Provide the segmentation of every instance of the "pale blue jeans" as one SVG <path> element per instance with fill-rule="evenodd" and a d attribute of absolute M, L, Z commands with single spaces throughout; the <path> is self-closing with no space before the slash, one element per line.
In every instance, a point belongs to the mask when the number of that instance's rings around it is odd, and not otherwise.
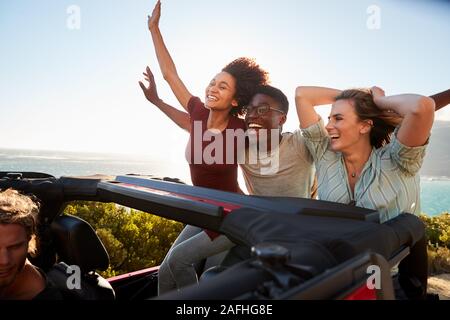
<path fill-rule="evenodd" d="M 194 265 L 209 257 L 227 250 L 236 245 L 225 236 L 221 235 L 213 240 L 209 237 L 203 229 L 193 226 L 187 225 L 180 234 L 174 243 L 160 266 L 158 278 L 158 295 L 193 284 L 198 282 L 197 272 Z"/>

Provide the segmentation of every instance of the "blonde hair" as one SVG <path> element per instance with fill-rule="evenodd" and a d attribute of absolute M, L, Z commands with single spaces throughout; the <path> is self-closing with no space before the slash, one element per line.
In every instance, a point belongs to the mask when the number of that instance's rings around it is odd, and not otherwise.
<path fill-rule="evenodd" d="M 36 237 L 39 208 L 39 203 L 35 201 L 30 197 L 21 194 L 17 191 L 12 189 L 8 189 L 0 193 L 0 224 L 18 224 L 24 227 L 29 241 L 29 253 L 34 254 L 36 251 Z"/>

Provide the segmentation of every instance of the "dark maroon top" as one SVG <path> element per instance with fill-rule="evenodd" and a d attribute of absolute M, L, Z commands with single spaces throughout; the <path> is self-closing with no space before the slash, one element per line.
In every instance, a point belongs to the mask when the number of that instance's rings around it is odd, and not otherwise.
<path fill-rule="evenodd" d="M 238 165 L 237 152 L 238 143 L 236 138 L 233 136 L 232 140 L 227 140 L 226 129 L 242 129 L 243 134 L 245 131 L 245 121 L 232 115 L 225 130 L 217 134 L 210 134 L 206 140 L 204 135 L 207 130 L 207 121 L 209 116 L 210 110 L 205 107 L 198 97 L 192 97 L 188 104 L 188 110 L 191 122 L 191 128 L 190 137 L 186 151 L 186 158 L 190 167 L 191 179 L 194 186 L 202 187 L 237 193 L 239 189 L 237 178 Z M 205 229 L 209 236 L 213 239 L 218 236 L 218 234 Z M 228 151 L 232 150 L 232 154 L 228 154 L 227 160 L 227 146 L 229 143 Z M 220 137 L 222 139 L 221 148 L 219 146 Z M 221 150 L 220 154 L 216 154 L 216 150 Z M 246 146 L 241 146 L 243 152 Z"/>
<path fill-rule="evenodd" d="M 238 167 L 237 154 L 237 139 L 233 138 L 231 141 L 227 141 L 226 129 L 242 129 L 245 133 L 245 124 L 243 120 L 233 116 L 230 117 L 228 124 L 225 130 L 218 134 L 210 134 L 206 140 L 204 135 L 207 130 L 207 122 L 210 111 L 203 104 L 198 97 L 192 97 L 188 104 L 188 110 L 191 120 L 191 130 L 189 142 L 186 151 L 186 157 L 190 167 L 191 178 L 193 185 L 203 187 L 232 192 L 238 192 L 237 171 Z M 222 140 L 221 154 L 216 155 L 216 151 L 220 149 L 219 147 L 215 148 L 213 146 L 219 146 L 220 137 Z M 229 159 L 227 159 L 227 144 L 229 144 L 228 149 L 233 153 L 228 155 Z M 197 131 L 195 131 L 194 121 L 197 121 Z M 194 148 L 197 144 L 198 148 Z"/>

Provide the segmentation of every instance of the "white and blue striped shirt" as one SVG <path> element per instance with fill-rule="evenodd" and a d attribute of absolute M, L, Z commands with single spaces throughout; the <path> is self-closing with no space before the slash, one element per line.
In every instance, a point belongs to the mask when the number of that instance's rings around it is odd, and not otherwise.
<path fill-rule="evenodd" d="M 379 149 L 374 148 L 362 171 L 359 179 L 356 183 L 353 196 L 349 184 L 343 156 L 341 153 L 329 150 L 330 139 L 324 126 L 322 118 L 319 122 L 302 131 L 306 144 L 314 159 L 318 181 L 318 199 L 348 204 L 354 201 L 357 206 L 380 211 L 380 221 L 384 222 L 395 217 L 404 212 L 420 215 L 420 184 L 418 172 L 421 167 L 425 153 L 426 145 L 418 147 L 408 147 L 400 143 L 396 137 L 397 127 L 390 143 Z"/>

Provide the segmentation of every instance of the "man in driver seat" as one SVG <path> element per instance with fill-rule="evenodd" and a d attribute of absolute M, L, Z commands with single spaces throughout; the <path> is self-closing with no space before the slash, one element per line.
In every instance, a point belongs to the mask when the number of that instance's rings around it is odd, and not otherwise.
<path fill-rule="evenodd" d="M 33 201 L 30 197 L 23 195 L 13 189 L 0 192 L 0 300 L 61 300 L 62 296 L 59 291 L 45 275 L 44 272 L 35 266 L 27 259 L 27 255 L 35 253 L 36 247 L 36 228 L 39 209 L 39 205 Z"/>

